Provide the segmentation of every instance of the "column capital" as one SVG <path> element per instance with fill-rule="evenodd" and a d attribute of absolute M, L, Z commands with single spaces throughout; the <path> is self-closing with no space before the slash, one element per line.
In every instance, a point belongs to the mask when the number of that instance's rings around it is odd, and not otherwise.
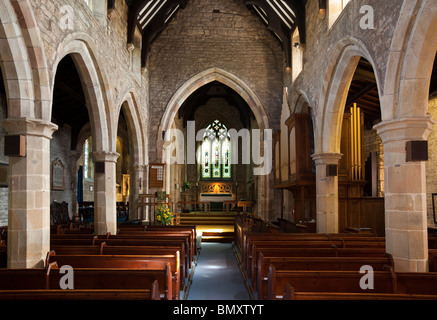
<path fill-rule="evenodd" d="M 116 152 L 96 151 L 95 151 L 91 153 L 91 156 L 94 162 L 112 162 L 116 163 L 118 158 L 119 158 L 120 154 Z"/>
<path fill-rule="evenodd" d="M 58 126 L 50 122 L 38 119 L 26 118 L 8 118 L 4 120 L 1 123 L 9 135 L 15 135 L 36 136 L 43 137 L 48 139 L 52 139 L 53 133 L 58 130 Z"/>
<path fill-rule="evenodd" d="M 374 128 L 382 140 L 383 145 L 384 144 L 392 142 L 408 141 L 421 140 L 427 140 L 428 137 L 433 130 L 433 127 L 437 122 L 429 115 L 425 117 L 415 117 L 397 118 L 390 120 L 384 121 L 374 126 Z"/>
<path fill-rule="evenodd" d="M 314 154 L 311 156 L 314 161 L 316 162 L 316 165 L 322 165 L 333 164 L 338 165 L 338 164 L 340 160 L 343 156 L 343 154 L 339 153 L 322 153 L 318 154 Z"/>

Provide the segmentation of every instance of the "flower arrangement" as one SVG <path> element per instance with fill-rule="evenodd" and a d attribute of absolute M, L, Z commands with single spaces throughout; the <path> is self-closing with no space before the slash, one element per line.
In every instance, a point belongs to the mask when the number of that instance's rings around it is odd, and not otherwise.
<path fill-rule="evenodd" d="M 182 187 L 184 192 L 188 190 L 191 190 L 191 186 L 190 182 L 186 181 L 185 180 Z"/>
<path fill-rule="evenodd" d="M 167 205 L 160 205 L 156 208 L 155 212 L 155 216 L 156 222 L 161 224 L 164 225 L 170 225 L 172 220 L 174 217 L 173 213 L 170 210 Z"/>

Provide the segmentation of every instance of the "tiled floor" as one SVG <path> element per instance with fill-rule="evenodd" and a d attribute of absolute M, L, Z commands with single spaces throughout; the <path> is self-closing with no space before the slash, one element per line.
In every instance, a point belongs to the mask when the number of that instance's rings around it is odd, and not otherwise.
<path fill-rule="evenodd" d="M 232 244 L 228 243 L 202 243 L 202 246 L 194 273 L 192 283 L 188 295 L 187 300 L 250 300 L 250 296 L 247 290 L 232 248 Z"/>

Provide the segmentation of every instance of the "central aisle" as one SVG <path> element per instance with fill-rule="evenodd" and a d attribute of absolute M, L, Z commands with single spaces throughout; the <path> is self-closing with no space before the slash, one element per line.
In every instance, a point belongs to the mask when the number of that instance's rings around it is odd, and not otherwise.
<path fill-rule="evenodd" d="M 250 296 L 246 287 L 242 276 L 231 243 L 202 243 L 202 247 L 197 261 L 197 265 L 194 272 L 192 282 L 188 294 L 187 300 L 250 300 Z"/>

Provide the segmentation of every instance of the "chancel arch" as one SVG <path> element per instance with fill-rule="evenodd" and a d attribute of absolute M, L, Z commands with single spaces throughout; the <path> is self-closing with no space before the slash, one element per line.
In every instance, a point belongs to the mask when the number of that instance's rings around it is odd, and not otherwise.
<path fill-rule="evenodd" d="M 253 114 L 253 119 L 247 128 L 255 128 L 260 130 L 262 139 L 265 134 L 264 130 L 268 130 L 269 126 L 269 121 L 266 113 L 260 101 L 248 85 L 234 75 L 224 70 L 216 68 L 212 68 L 201 73 L 195 76 L 188 81 L 177 91 L 168 104 L 159 128 L 158 132 L 163 134 L 158 134 L 158 148 L 165 145 L 164 137 L 166 132 L 173 128 L 182 128 L 176 126 L 175 120 L 178 116 L 178 112 L 187 100 L 197 91 L 207 87 L 215 82 L 219 83 L 232 91 L 246 106 L 245 108 Z M 270 174 L 255 176 L 253 181 L 258 181 L 253 183 L 248 191 L 253 194 L 257 205 L 254 209 L 263 214 L 269 215 L 270 195 L 270 188 L 269 184 Z M 165 147 L 163 147 L 163 155 L 166 155 Z M 169 183 L 169 174 L 167 177 L 167 186 Z M 172 187 L 177 187 L 180 185 L 172 185 Z M 268 166 L 268 162 L 263 164 Z"/>

